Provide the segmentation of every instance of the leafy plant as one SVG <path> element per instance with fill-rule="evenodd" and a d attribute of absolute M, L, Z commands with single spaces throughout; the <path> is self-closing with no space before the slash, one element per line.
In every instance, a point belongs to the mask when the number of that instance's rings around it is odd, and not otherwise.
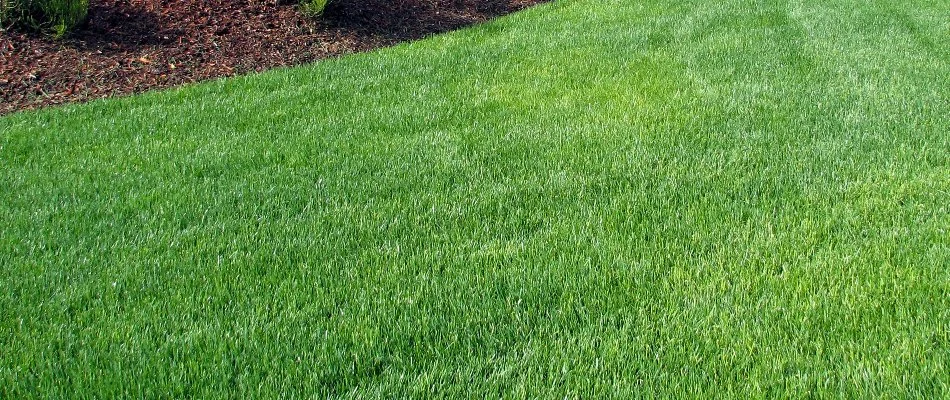
<path fill-rule="evenodd" d="M 318 16 L 322 14 L 329 0 L 301 0 L 301 6 L 304 12 L 312 16 Z"/>
<path fill-rule="evenodd" d="M 0 0 L 0 29 L 6 28 L 11 22 L 13 12 L 14 4 L 15 6 L 14 0 Z"/>
<path fill-rule="evenodd" d="M 89 4 L 89 0 L 40 0 L 34 2 L 41 19 L 39 24 L 41 28 L 47 28 L 51 30 L 55 36 L 60 37 L 71 31 L 84 22 L 88 13 Z"/>
<path fill-rule="evenodd" d="M 66 35 L 84 22 L 88 14 L 89 0 L 0 0 L 0 26 L 19 25 L 46 33 L 58 38 Z"/>

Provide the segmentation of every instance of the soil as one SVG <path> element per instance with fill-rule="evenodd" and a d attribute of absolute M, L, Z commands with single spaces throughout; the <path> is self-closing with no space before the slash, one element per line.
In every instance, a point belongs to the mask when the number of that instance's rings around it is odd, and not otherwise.
<path fill-rule="evenodd" d="M 87 23 L 65 39 L 56 40 L 37 34 L 12 30 L 0 31 L 0 115 L 15 111 L 140 92 L 288 65 L 294 65 L 354 52 L 364 51 L 455 29 L 540 3 L 546 0 L 331 0 L 323 15 L 316 17 L 305 15 L 294 0 L 92 0 Z"/>

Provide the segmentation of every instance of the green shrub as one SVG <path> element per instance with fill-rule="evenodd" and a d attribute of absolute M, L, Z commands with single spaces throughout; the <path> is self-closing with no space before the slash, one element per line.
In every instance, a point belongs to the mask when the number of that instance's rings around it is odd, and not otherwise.
<path fill-rule="evenodd" d="M 318 16 L 322 14 L 329 0 L 302 0 L 301 5 L 305 13 L 312 16 Z"/>
<path fill-rule="evenodd" d="M 89 0 L 0 0 L 0 26 L 7 26 L 15 24 L 53 35 L 58 38 L 66 35 L 84 22 L 88 12 Z"/>

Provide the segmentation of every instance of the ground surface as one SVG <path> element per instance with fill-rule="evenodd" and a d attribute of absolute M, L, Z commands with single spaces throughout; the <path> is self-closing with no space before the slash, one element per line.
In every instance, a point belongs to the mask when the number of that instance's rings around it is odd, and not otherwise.
<path fill-rule="evenodd" d="M 454 29 L 536 4 L 538 0 L 334 0 L 323 15 L 317 19 L 302 15 L 294 0 L 96 0 L 91 2 L 89 23 L 63 42 L 15 31 L 0 32 L 0 114 L 18 110 L 137 92 L 287 65 L 293 65 L 337 55 L 371 49 Z"/>
<path fill-rule="evenodd" d="M 950 3 L 941 0 L 669 1 L 557 1 L 480 26 L 371 53 L 168 91 L 6 116 L 0 126 L 0 398 L 84 395 L 253 398 L 279 394 L 373 398 L 432 397 L 752 397 L 947 398 L 950 394 L 950 83 Z"/>

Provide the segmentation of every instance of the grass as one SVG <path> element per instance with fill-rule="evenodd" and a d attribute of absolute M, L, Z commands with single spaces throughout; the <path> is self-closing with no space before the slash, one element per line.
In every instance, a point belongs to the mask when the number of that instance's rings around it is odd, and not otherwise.
<path fill-rule="evenodd" d="M 950 42 L 950 4 L 942 0 L 578 1 L 559 1 L 473 28 L 372 53 L 139 96 L 11 115 L 0 119 L 0 398 L 59 397 L 541 397 L 855 397 L 945 398 L 950 395 Z"/>

